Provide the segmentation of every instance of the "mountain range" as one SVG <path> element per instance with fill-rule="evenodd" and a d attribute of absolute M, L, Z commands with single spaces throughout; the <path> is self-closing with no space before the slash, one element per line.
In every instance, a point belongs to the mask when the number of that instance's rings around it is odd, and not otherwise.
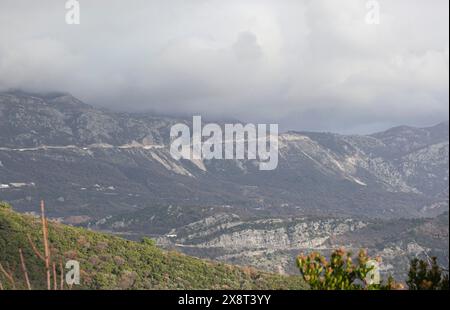
<path fill-rule="evenodd" d="M 318 250 L 325 251 L 337 246 L 355 248 L 364 246 L 385 258 L 384 270 L 403 277 L 409 258 L 416 256 L 438 256 L 442 263 L 448 265 L 449 121 L 425 128 L 402 126 L 369 135 L 348 135 L 314 132 L 285 132 L 279 134 L 279 165 L 275 171 L 260 171 L 254 160 L 173 160 L 169 151 L 171 125 L 182 122 L 191 125 L 188 118 L 154 116 L 150 114 L 119 113 L 93 107 L 66 93 L 33 94 L 20 91 L 0 92 L 0 198 L 11 203 L 21 212 L 34 212 L 40 199 L 46 199 L 49 216 L 62 222 L 120 234 L 132 239 L 150 236 L 167 248 L 176 248 L 189 254 L 286 273 L 294 272 L 293 258 L 300 251 Z"/>

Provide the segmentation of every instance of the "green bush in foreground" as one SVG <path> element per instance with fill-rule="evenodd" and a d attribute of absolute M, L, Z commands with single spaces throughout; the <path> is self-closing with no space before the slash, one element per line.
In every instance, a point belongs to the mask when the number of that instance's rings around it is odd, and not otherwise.
<path fill-rule="evenodd" d="M 309 284 L 312 289 L 319 290 L 380 290 L 401 289 L 402 285 L 394 282 L 392 278 L 389 279 L 387 284 L 379 283 L 373 278 L 377 276 L 374 271 L 375 265 L 375 261 L 370 258 L 365 250 L 360 250 L 355 263 L 350 252 L 340 249 L 333 252 L 329 261 L 319 253 L 315 252 L 308 255 L 300 255 L 297 259 L 297 265 L 305 281 Z"/>

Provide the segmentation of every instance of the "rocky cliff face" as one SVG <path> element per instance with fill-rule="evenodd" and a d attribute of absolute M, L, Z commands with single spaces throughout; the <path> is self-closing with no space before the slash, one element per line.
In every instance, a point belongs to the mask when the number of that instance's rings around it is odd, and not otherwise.
<path fill-rule="evenodd" d="M 0 143 L 2 147 L 21 148 L 34 148 L 42 146 L 67 146 L 71 145 L 82 147 L 93 145 L 110 145 L 114 146 L 129 145 L 136 141 L 144 145 L 163 144 L 165 130 L 175 123 L 175 119 L 165 118 L 156 118 L 149 116 L 140 116 L 117 113 L 96 109 L 82 102 L 68 94 L 31 94 L 20 92 L 10 92 L 0 94 L 0 116 L 2 121 L 0 125 Z"/>
<path fill-rule="evenodd" d="M 441 264 L 448 266 L 448 212 L 435 218 L 414 220 L 396 220 L 388 221 L 327 218 L 267 219 L 263 220 L 245 221 L 236 216 L 216 215 L 171 231 L 171 233 L 158 239 L 159 243 L 169 248 L 175 248 L 194 255 L 221 260 L 243 265 L 251 265 L 271 271 L 285 273 L 295 273 L 295 256 L 302 252 L 318 251 L 328 255 L 333 250 L 340 247 L 344 247 L 356 253 L 361 248 L 368 248 L 371 255 L 382 257 L 381 271 L 385 275 L 390 274 L 401 280 L 406 278 L 409 266 L 409 260 L 414 257 L 428 259 L 432 256 L 437 256 Z"/>

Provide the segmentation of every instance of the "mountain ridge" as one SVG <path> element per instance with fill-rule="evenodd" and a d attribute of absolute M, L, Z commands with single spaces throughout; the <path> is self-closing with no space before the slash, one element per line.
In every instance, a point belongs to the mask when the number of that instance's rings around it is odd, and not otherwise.
<path fill-rule="evenodd" d="M 79 163 L 80 173 L 85 169 L 99 169 L 106 176 L 115 174 L 120 183 L 102 185 L 101 179 L 91 181 L 79 175 L 82 184 L 79 189 L 97 185 L 109 188 L 129 187 L 131 183 L 137 188 L 146 188 L 155 193 L 158 203 L 164 203 L 159 187 L 146 175 L 174 184 L 174 192 L 179 192 L 179 198 L 168 199 L 167 203 L 186 204 L 186 183 L 200 193 L 199 200 L 216 205 L 248 202 L 256 208 L 260 205 L 271 207 L 278 205 L 295 204 L 305 198 L 308 204 L 313 203 L 313 197 L 307 198 L 315 190 L 322 188 L 326 191 L 335 188 L 350 194 L 350 200 L 360 200 L 359 191 L 365 192 L 371 202 L 382 191 L 395 207 L 395 216 L 421 216 L 420 211 L 428 205 L 438 203 L 433 196 L 446 190 L 448 163 L 443 158 L 448 151 L 448 129 L 444 123 L 423 129 L 414 129 L 402 127 L 367 136 L 341 135 L 329 133 L 280 133 L 280 164 L 277 170 L 270 174 L 257 172 L 252 161 L 205 161 L 173 160 L 169 153 L 170 127 L 180 119 L 160 118 L 146 115 L 139 117 L 131 114 L 106 112 L 87 105 L 67 94 L 34 96 L 21 92 L 0 94 L 0 156 L 4 177 L 0 182 L 6 186 L 11 183 L 33 183 L 38 187 L 42 184 L 46 187 L 49 170 L 37 171 L 33 169 L 37 176 L 16 176 L 22 169 L 12 154 L 23 161 L 48 166 L 51 160 L 61 166 L 60 175 L 54 175 L 64 184 L 68 183 L 63 177 L 66 169 L 78 178 L 69 162 Z M 291 190 L 293 181 L 306 189 L 297 195 Z M 326 194 L 330 201 L 342 199 L 337 191 Z M 13 201 L 20 210 L 24 201 Z M 427 162 L 442 162 L 438 165 L 428 165 Z M 371 214 L 368 209 L 357 215 Z M 352 211 L 348 208 L 331 212 Z M 405 203 L 414 205 L 404 210 Z M 330 209 L 326 202 L 321 208 Z M 5 165 L 11 161 L 11 170 Z M 230 199 L 228 193 L 237 198 Z M 212 193 L 210 198 L 205 191 Z M 63 197 L 66 203 L 71 200 Z M 288 188 L 290 193 L 283 194 Z"/>
<path fill-rule="evenodd" d="M 77 108 L 78 100 L 68 96 L 43 98 L 0 93 L 0 198 L 12 203 L 19 212 L 34 212 L 34 207 L 43 197 L 47 202 L 49 216 L 64 222 L 121 234 L 131 239 L 136 236 L 151 235 L 169 247 L 184 245 L 181 250 L 191 253 L 192 249 L 177 237 L 172 240 L 166 236 L 183 232 L 186 226 L 195 223 L 219 232 L 225 240 L 236 235 L 240 241 L 243 235 L 252 241 L 255 232 L 265 235 L 264 230 L 252 230 L 246 234 L 246 227 L 253 227 L 255 222 L 263 221 L 270 232 L 270 221 L 278 220 L 287 225 L 291 219 L 318 217 L 321 221 L 307 221 L 306 226 L 343 220 L 388 222 L 405 219 L 412 227 L 416 219 L 436 218 L 449 211 L 448 186 L 449 161 L 448 122 L 425 128 L 399 127 L 371 135 L 348 135 L 314 132 L 288 132 L 279 134 L 279 165 L 275 171 L 259 171 L 254 160 L 174 160 L 170 154 L 170 126 L 183 121 L 188 125 L 190 120 L 104 111 L 90 106 Z M 284 254 L 272 253 L 273 260 L 267 264 L 233 253 L 219 255 L 212 243 L 210 248 L 203 251 L 220 260 L 254 264 L 272 270 L 281 258 L 287 267 L 288 245 Z M 225 220 L 212 227 L 207 225 L 219 213 L 239 220 Z M 448 252 L 439 242 L 435 248 L 425 249 L 427 254 L 436 251 L 444 258 Z M 399 256 L 417 255 L 417 251 L 408 252 L 404 243 L 394 245 L 401 248 Z M 318 239 L 321 246 L 333 239 L 332 230 Z M 225 229 L 221 230 L 222 225 L 233 225 L 244 232 L 236 232 Z M 303 247 L 301 238 L 288 248 Z M 259 245 L 268 243 L 255 243 L 255 247 L 248 253 L 257 253 Z M 205 243 L 209 233 L 198 244 Z M 414 249 L 417 242 L 409 241 Z"/>

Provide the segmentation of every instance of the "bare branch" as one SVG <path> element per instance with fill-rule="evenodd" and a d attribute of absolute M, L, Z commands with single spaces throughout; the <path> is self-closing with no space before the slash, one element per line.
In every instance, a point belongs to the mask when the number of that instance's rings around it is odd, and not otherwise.
<path fill-rule="evenodd" d="M 47 289 L 49 290 L 51 289 L 51 285 L 50 264 L 50 255 L 48 241 L 48 225 L 45 215 L 45 207 L 44 202 L 45 201 L 41 200 L 41 206 L 40 204 L 41 210 L 41 219 L 43 234 L 44 248 L 45 254 L 44 252 L 45 258 L 45 263 L 47 278 Z"/>
<path fill-rule="evenodd" d="M 41 259 L 41 260 L 45 262 L 45 259 L 43 255 L 41 254 L 32 240 L 30 234 L 27 234 L 28 239 L 31 246 L 33 250 L 37 257 Z"/>
<path fill-rule="evenodd" d="M 62 260 L 60 260 L 60 265 L 59 263 L 60 271 L 60 290 L 63 290 L 64 288 L 64 271 L 63 267 Z"/>
<path fill-rule="evenodd" d="M 53 273 L 53 284 L 54 290 L 57 290 L 58 289 L 57 280 L 56 265 L 53 261 L 52 265 Z"/>
<path fill-rule="evenodd" d="M 28 290 L 31 290 L 31 285 L 29 279 L 27 270 L 23 254 L 21 248 L 19 248 L 19 254 L 21 262 L 22 271 L 24 275 L 25 280 L 27 285 Z"/>
<path fill-rule="evenodd" d="M 16 287 L 13 275 L 7 272 L 3 267 L 1 263 L 0 264 L 0 270 L 5 276 L 9 281 L 11 284 L 13 289 L 16 289 Z"/>

